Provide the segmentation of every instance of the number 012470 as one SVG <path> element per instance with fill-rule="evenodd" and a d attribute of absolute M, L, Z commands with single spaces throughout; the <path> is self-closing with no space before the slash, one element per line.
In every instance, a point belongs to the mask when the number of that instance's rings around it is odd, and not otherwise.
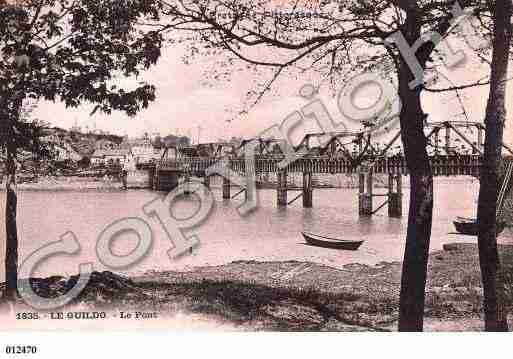
<path fill-rule="evenodd" d="M 26 345 L 9 345 L 5 347 L 5 353 L 8 354 L 36 354 L 37 352 L 37 348 L 36 346 Z"/>

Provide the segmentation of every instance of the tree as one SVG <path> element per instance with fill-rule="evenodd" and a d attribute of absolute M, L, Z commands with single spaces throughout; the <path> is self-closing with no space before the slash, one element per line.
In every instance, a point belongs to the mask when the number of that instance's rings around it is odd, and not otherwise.
<path fill-rule="evenodd" d="M 162 38 L 159 32 L 144 26 L 145 19 L 158 20 L 158 7 L 154 2 L 143 0 L 26 0 L 15 6 L 4 0 L 0 0 L 0 51 L 2 55 L 0 62 L 0 143 L 6 154 L 6 252 L 5 267 L 6 283 L 5 298 L 10 299 L 16 297 L 18 274 L 18 241 L 16 221 L 17 202 L 16 187 L 16 162 L 20 151 L 28 147 L 27 143 L 37 142 L 38 134 L 32 124 L 22 120 L 20 112 L 25 102 L 42 100 L 61 101 L 68 107 L 76 107 L 84 103 L 95 105 L 92 115 L 97 111 L 108 113 L 114 110 L 124 111 L 129 115 L 134 115 L 142 108 L 146 108 L 155 98 L 155 87 L 145 82 L 129 83 L 124 87 L 112 81 L 117 77 L 133 77 L 156 63 L 160 55 Z"/>
<path fill-rule="evenodd" d="M 493 48 L 489 97 L 486 110 L 485 125 L 485 142 L 483 163 L 481 168 L 480 185 L 478 204 L 478 218 L 479 228 L 478 237 L 479 257 L 483 286 L 485 321 L 485 330 L 490 331 L 508 331 L 507 316 L 504 301 L 504 285 L 497 245 L 496 220 L 498 189 L 498 172 L 502 149 L 503 133 L 506 117 L 505 101 L 509 59 L 509 55 L 512 33 L 512 26 L 511 22 L 513 5 L 511 0 L 496 0 L 491 9 L 493 16 Z"/>
<path fill-rule="evenodd" d="M 331 2 L 331 11 L 309 16 L 294 16 L 294 12 L 303 13 L 312 7 L 308 1 L 291 1 L 281 9 L 283 13 L 275 12 L 274 1 L 256 0 L 234 1 L 198 0 L 182 1 L 161 1 L 164 5 L 163 12 L 168 22 L 160 24 L 162 31 L 182 30 L 186 35 L 184 41 L 197 40 L 189 46 L 192 56 L 202 53 L 210 55 L 224 54 L 228 56 L 219 61 L 216 79 L 226 74 L 226 69 L 240 59 L 249 66 L 270 69 L 271 80 L 261 85 L 259 91 L 255 91 L 256 102 L 270 89 L 276 78 L 286 71 L 300 71 L 315 70 L 335 84 L 350 73 L 374 70 L 395 74 L 402 106 L 400 114 L 401 134 L 407 166 L 410 173 L 410 206 L 401 284 L 399 330 L 406 331 L 422 331 L 427 267 L 432 220 L 433 198 L 433 177 L 426 148 L 427 142 L 424 132 L 424 120 L 426 116 L 422 108 L 421 95 L 426 86 L 423 81 L 410 86 L 416 75 L 397 46 L 385 41 L 395 34 L 401 33 L 408 47 L 412 47 L 424 32 L 434 31 L 444 38 L 455 28 L 453 9 L 456 4 L 461 9 L 473 6 L 476 13 L 482 12 L 483 5 L 481 1 L 455 0 L 439 1 L 421 0 L 401 0 L 377 1 L 353 0 L 332 2 L 328 1 L 315 2 L 323 6 Z M 427 41 L 414 52 L 422 71 L 434 66 L 435 43 Z M 202 52 L 197 41 L 202 41 L 205 45 Z M 177 41 L 177 36 L 173 36 L 171 41 Z M 460 85 L 465 88 L 474 84 Z"/>
<path fill-rule="evenodd" d="M 78 165 L 82 168 L 87 168 L 91 165 L 91 161 L 90 157 L 86 156 L 82 157 L 78 162 Z"/>

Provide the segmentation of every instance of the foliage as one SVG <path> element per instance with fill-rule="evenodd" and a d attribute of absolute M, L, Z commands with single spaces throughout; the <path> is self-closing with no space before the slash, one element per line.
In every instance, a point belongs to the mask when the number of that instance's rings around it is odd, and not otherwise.
<path fill-rule="evenodd" d="M 3 55 L 0 61 L 0 113 L 1 119 L 0 146 L 14 150 L 26 147 L 38 134 L 33 125 L 20 120 L 19 112 L 26 101 L 36 102 L 40 100 L 61 101 L 68 107 L 76 107 L 84 102 L 95 105 L 93 112 L 100 111 L 108 113 L 114 110 L 124 111 L 131 117 L 155 99 L 155 86 L 142 81 L 121 86 L 115 79 L 119 77 L 136 77 L 143 71 L 156 63 L 161 54 L 162 38 L 159 32 L 141 25 L 147 18 L 158 19 L 158 6 L 155 2 L 144 0 L 72 0 L 25 0 L 21 6 L 10 5 L 5 1 L 0 1 L 0 51 Z"/>
<path fill-rule="evenodd" d="M 91 162 L 90 158 L 86 156 L 85 156 L 80 160 L 78 162 L 78 166 L 82 168 L 88 168 L 90 166 Z"/>

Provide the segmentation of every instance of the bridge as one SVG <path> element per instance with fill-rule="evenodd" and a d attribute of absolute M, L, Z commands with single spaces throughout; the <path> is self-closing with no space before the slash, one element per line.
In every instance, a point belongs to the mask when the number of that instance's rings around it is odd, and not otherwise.
<path fill-rule="evenodd" d="M 179 148 L 166 148 L 160 161 L 152 171 L 153 187 L 157 190 L 170 190 L 178 186 L 180 176 L 187 182 L 193 174 L 204 179 L 206 187 L 210 185 L 210 178 L 206 170 L 222 164 L 244 177 L 247 171 L 254 171 L 255 175 L 268 174 L 276 174 L 277 206 L 287 206 L 302 197 L 304 208 L 313 207 L 313 174 L 353 174 L 358 176 L 359 215 L 364 216 L 371 216 L 388 205 L 388 213 L 390 217 L 402 217 L 402 177 L 409 174 L 402 151 L 399 129 L 386 143 L 381 143 L 372 130 L 308 134 L 294 147 L 288 146 L 284 140 L 258 138 L 248 139 L 237 145 L 229 143 L 211 143 Z M 454 176 L 465 175 L 479 177 L 484 144 L 484 127 L 481 123 L 464 121 L 425 123 L 425 131 L 433 176 Z M 299 173 L 303 176 L 302 192 L 290 202 L 287 195 L 290 188 L 287 184 L 287 175 Z M 388 178 L 388 193 L 379 194 L 374 192 L 374 183 L 375 175 L 383 175 Z M 223 199 L 235 198 L 231 193 L 231 182 L 229 176 L 223 176 Z M 505 159 L 513 159 L 513 150 L 504 144 Z M 385 197 L 385 201 L 375 208 L 373 200 L 378 197 Z M 248 195 L 248 191 L 243 187 L 237 195 L 244 192 Z"/>

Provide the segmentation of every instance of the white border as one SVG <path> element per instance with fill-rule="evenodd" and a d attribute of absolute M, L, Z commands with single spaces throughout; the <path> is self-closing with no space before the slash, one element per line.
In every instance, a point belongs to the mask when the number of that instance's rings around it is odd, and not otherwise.
<path fill-rule="evenodd" d="M 511 333 L 497 334 L 463 333 L 443 334 L 421 333 L 417 334 L 397 333 L 232 333 L 206 332 L 170 332 L 150 331 L 84 332 L 36 332 L 0 333 L 2 347 L 0 358 L 17 357 L 80 359 L 85 358 L 165 358 L 238 359 L 281 359 L 298 358 L 319 359 L 346 358 L 354 359 L 375 358 L 399 358 L 418 359 L 439 357 L 444 358 L 487 358 L 506 355 L 510 347 Z M 5 355 L 5 347 L 7 345 L 37 345 L 39 352 L 35 355 Z"/>

